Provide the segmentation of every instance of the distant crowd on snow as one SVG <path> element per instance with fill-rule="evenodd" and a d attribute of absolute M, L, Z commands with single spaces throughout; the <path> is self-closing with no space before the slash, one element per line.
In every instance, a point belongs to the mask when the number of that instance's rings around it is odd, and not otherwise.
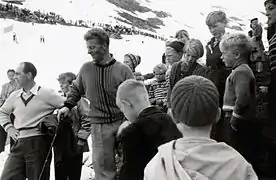
<path fill-rule="evenodd" d="M 83 27 L 88 28 L 96 26 L 100 26 L 101 27 L 107 31 L 111 37 L 117 39 L 121 39 L 121 35 L 125 34 L 126 35 L 136 35 L 138 34 L 165 41 L 166 39 L 162 36 L 156 34 L 145 32 L 138 30 L 133 27 L 130 28 L 122 25 L 114 25 L 103 23 L 96 23 L 96 22 L 80 20 L 74 21 L 71 20 L 67 21 L 60 15 L 57 14 L 53 12 L 41 12 L 40 10 L 34 11 L 32 11 L 26 8 L 20 8 L 11 4 L 12 3 L 6 3 L 6 5 L 0 3 L 0 18 L 9 19 L 13 19 L 17 21 L 27 22 L 34 23 L 45 24 L 59 24 L 68 26 L 72 26 Z"/>

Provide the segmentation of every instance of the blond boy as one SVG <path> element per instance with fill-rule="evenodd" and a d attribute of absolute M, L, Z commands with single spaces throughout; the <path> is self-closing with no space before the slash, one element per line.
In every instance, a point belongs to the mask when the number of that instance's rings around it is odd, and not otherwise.
<path fill-rule="evenodd" d="M 123 154 L 123 163 L 119 175 L 119 180 L 139 180 L 143 179 L 143 175 L 144 169 L 152 157 L 156 154 L 158 146 L 177 138 L 181 137 L 180 133 L 170 117 L 166 113 L 162 113 L 158 108 L 151 106 L 148 94 L 144 84 L 136 80 L 132 79 L 123 82 L 119 87 L 117 93 L 116 102 L 118 106 L 124 114 L 125 116 L 131 123 L 125 123 L 121 125 L 125 128 L 120 127 L 120 136 L 119 138 L 121 142 Z M 128 124 L 128 126 L 124 125 Z"/>
<path fill-rule="evenodd" d="M 237 34 L 231 34 L 224 36 L 219 46 L 222 53 L 222 57 L 223 61 L 227 67 L 232 69 L 231 73 L 227 78 L 226 82 L 223 105 L 223 110 L 225 113 L 225 121 L 229 123 L 231 127 L 231 133 L 229 137 L 229 143 L 243 155 L 254 167 L 256 164 L 256 157 L 258 157 L 258 154 L 260 135 L 259 127 L 255 120 L 256 110 L 256 81 L 253 73 L 251 69 L 248 65 L 248 59 L 251 49 L 252 44 L 246 35 L 239 33 Z"/>

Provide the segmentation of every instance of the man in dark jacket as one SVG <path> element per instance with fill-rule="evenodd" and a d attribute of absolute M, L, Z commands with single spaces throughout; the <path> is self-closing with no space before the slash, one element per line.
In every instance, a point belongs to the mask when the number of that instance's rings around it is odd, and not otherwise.
<path fill-rule="evenodd" d="M 117 104 L 124 113 L 128 120 L 119 128 L 119 135 L 121 142 L 123 154 L 123 164 L 120 171 L 119 180 L 142 180 L 144 169 L 149 161 L 151 160 L 158 151 L 158 147 L 163 144 L 172 140 L 180 138 L 182 136 L 168 114 L 162 112 L 158 108 L 151 106 L 146 88 L 142 83 L 135 80 L 127 80 L 121 84 L 118 89 L 116 100 Z"/>

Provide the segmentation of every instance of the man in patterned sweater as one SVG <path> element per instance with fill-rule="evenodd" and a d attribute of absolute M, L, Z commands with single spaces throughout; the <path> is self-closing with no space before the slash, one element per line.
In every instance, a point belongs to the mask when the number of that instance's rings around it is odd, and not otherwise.
<path fill-rule="evenodd" d="M 121 124 L 123 122 L 124 116 L 116 104 L 116 94 L 118 86 L 127 79 L 134 78 L 133 74 L 129 67 L 111 57 L 109 51 L 109 38 L 107 34 L 104 30 L 97 28 L 93 28 L 86 33 L 84 37 L 87 45 L 88 52 L 92 57 L 94 61 L 86 62 L 81 68 L 77 78 L 73 83 L 65 101 L 65 107 L 59 110 L 58 114 L 58 118 L 62 115 L 67 115 L 70 109 L 74 107 L 83 95 L 90 101 L 90 106 L 91 110 L 89 115 L 91 119 L 92 127 L 92 138 L 93 162 L 96 180 L 114 180 L 116 177 L 115 152 L 115 135 L 118 128 Z"/>
<path fill-rule="evenodd" d="M 248 64 L 248 58 L 251 51 L 252 46 L 251 42 L 246 35 L 242 34 L 231 34 L 225 36 L 220 43 L 220 49 L 222 53 L 222 57 L 223 61 L 228 68 L 232 68 L 232 72 L 228 77 L 226 81 L 225 93 L 224 94 L 223 110 L 225 113 L 225 121 L 227 121 L 231 127 L 228 134 L 229 138 L 226 142 L 233 147 L 243 155 L 252 165 L 255 169 L 256 161 L 256 157 L 258 157 L 258 152 L 260 136 L 258 126 L 255 115 L 256 115 L 256 81 L 253 73 L 251 69 Z"/>

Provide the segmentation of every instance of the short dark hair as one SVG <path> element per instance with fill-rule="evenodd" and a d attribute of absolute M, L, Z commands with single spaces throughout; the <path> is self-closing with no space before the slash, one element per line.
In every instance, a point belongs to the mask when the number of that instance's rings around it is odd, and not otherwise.
<path fill-rule="evenodd" d="M 251 23 L 254 21 L 258 20 L 258 18 L 253 18 L 252 20 L 251 18 Z"/>
<path fill-rule="evenodd" d="M 32 75 L 34 79 L 35 78 L 37 74 L 37 70 L 35 66 L 30 62 L 23 62 L 20 64 L 24 64 L 23 72 L 25 73 L 29 73 L 29 71 Z"/>
<path fill-rule="evenodd" d="M 266 4 L 270 3 L 276 5 L 276 0 L 265 0 L 264 4 L 266 7 Z"/>
<path fill-rule="evenodd" d="M 86 33 L 84 36 L 84 40 L 87 41 L 92 39 L 96 39 L 102 44 L 106 43 L 108 47 L 110 42 L 109 37 L 106 31 L 100 28 L 93 28 L 87 32 Z"/>
<path fill-rule="evenodd" d="M 16 73 L 15 72 L 15 70 L 13 69 L 8 69 L 7 74 L 10 72 Z"/>

